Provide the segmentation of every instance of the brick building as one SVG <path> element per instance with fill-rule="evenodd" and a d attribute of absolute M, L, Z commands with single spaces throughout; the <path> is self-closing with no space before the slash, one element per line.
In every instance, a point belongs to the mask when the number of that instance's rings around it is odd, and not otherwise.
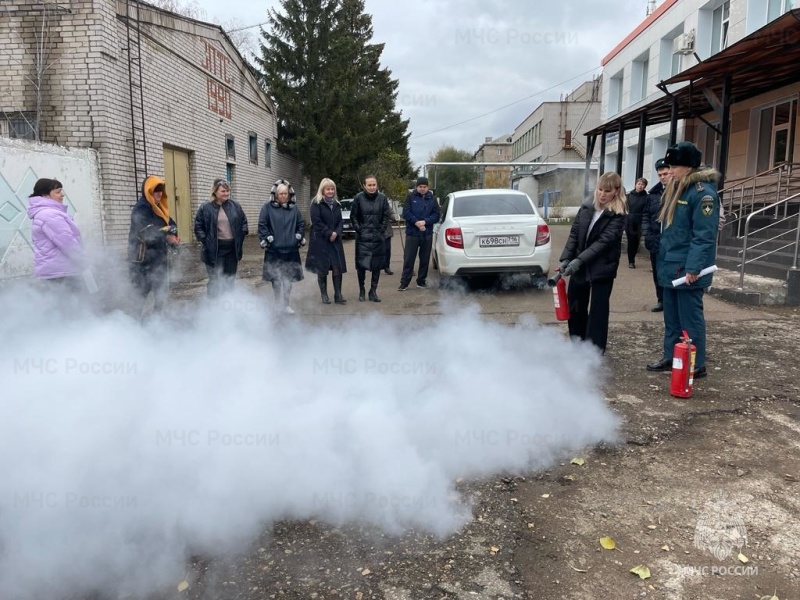
<path fill-rule="evenodd" d="M 4 0 L 0 16 L 0 133 L 14 137 L 35 137 L 37 87 L 41 90 L 39 140 L 67 147 L 93 148 L 97 153 L 101 179 L 102 227 L 104 244 L 120 247 L 127 238 L 131 208 L 137 198 L 141 181 L 147 173 L 164 174 L 175 220 L 184 241 L 190 240 L 194 214 L 201 203 L 208 199 L 213 178 L 226 176 L 232 183 L 233 197 L 241 203 L 253 225 L 273 181 L 282 176 L 294 183 L 299 202 L 306 215 L 311 191 L 300 164 L 276 151 L 276 110 L 258 83 L 252 71 L 219 26 L 186 18 L 134 0 Z M 37 47 L 46 49 L 39 65 L 48 67 L 41 77 L 36 76 Z"/>
<path fill-rule="evenodd" d="M 496 138 L 486 137 L 484 142 L 473 155 L 473 162 L 510 162 L 512 157 L 511 146 L 512 137 L 506 134 Z M 476 188 L 511 188 L 511 167 L 490 166 L 477 171 Z"/>

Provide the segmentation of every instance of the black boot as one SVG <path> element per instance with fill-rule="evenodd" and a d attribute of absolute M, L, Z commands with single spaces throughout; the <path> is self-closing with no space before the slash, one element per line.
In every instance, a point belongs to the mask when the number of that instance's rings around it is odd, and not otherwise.
<path fill-rule="evenodd" d="M 358 299 L 362 302 L 366 300 L 365 279 L 365 274 L 366 276 L 365 270 L 361 269 L 357 269 L 357 275 L 359 287 L 359 295 Z"/>
<path fill-rule="evenodd" d="M 347 302 L 343 297 L 341 292 L 342 284 L 342 274 L 333 275 L 334 298 L 334 302 L 338 304 L 344 304 Z"/>
<path fill-rule="evenodd" d="M 362 302 L 366 300 L 366 294 L 365 285 L 364 287 L 363 285 L 359 287 L 359 296 L 358 300 Z"/>
<path fill-rule="evenodd" d="M 375 270 L 371 272 L 371 285 L 369 293 L 369 300 L 375 302 L 381 302 L 376 292 L 377 289 L 381 271 L 379 270 Z"/>
<path fill-rule="evenodd" d="M 318 275 L 318 283 L 321 295 L 321 299 L 323 304 L 330 304 L 331 302 L 328 295 L 327 284 L 327 275 Z"/>

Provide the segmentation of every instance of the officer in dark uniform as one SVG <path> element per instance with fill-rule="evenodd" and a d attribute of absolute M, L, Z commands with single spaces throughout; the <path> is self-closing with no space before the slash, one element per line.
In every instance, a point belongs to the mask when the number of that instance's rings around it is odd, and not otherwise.
<path fill-rule="evenodd" d="M 671 179 L 664 194 L 659 219 L 662 224 L 657 263 L 658 280 L 663 289 L 663 303 L 665 328 L 662 359 L 647 365 L 648 371 L 666 371 L 671 369 L 673 349 L 685 329 L 696 346 L 694 378 L 706 377 L 706 326 L 703 311 L 704 289 L 711 285 L 712 273 L 699 278 L 701 270 L 714 264 L 719 220 L 720 203 L 717 191 L 718 172 L 710 168 L 700 168 L 702 155 L 692 142 L 681 142 L 669 148 L 664 159 L 670 166 Z M 674 287 L 671 281 L 686 275 L 686 284 Z"/>
<path fill-rule="evenodd" d="M 642 216 L 642 234 L 645 239 L 645 247 L 649 252 L 655 290 L 658 302 L 652 307 L 651 312 L 663 312 L 663 290 L 658 282 L 657 261 L 659 246 L 659 240 L 661 232 L 661 224 L 658 217 L 662 204 L 662 196 L 670 177 L 669 165 L 662 158 L 655 162 L 655 167 L 659 180 L 648 192 L 648 201 Z"/>

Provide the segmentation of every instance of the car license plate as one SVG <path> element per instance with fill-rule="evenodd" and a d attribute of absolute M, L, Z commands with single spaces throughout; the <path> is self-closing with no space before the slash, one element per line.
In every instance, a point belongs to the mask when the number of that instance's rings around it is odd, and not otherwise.
<path fill-rule="evenodd" d="M 514 246 L 519 246 L 520 242 L 520 239 L 518 235 L 509 235 L 505 236 L 484 236 L 479 238 L 479 247 L 491 247 Z"/>

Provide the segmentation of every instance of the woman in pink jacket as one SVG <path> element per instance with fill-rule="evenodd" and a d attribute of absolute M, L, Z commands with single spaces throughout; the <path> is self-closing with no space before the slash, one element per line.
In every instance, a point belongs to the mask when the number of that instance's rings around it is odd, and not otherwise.
<path fill-rule="evenodd" d="M 67 206 L 63 204 L 64 195 L 62 183 L 53 179 L 38 179 L 28 202 L 28 215 L 31 220 L 31 235 L 34 254 L 34 274 L 39 279 L 64 283 L 77 290 L 83 287 L 81 276 L 82 272 L 83 252 L 82 241 L 79 229 L 67 211 Z"/>

